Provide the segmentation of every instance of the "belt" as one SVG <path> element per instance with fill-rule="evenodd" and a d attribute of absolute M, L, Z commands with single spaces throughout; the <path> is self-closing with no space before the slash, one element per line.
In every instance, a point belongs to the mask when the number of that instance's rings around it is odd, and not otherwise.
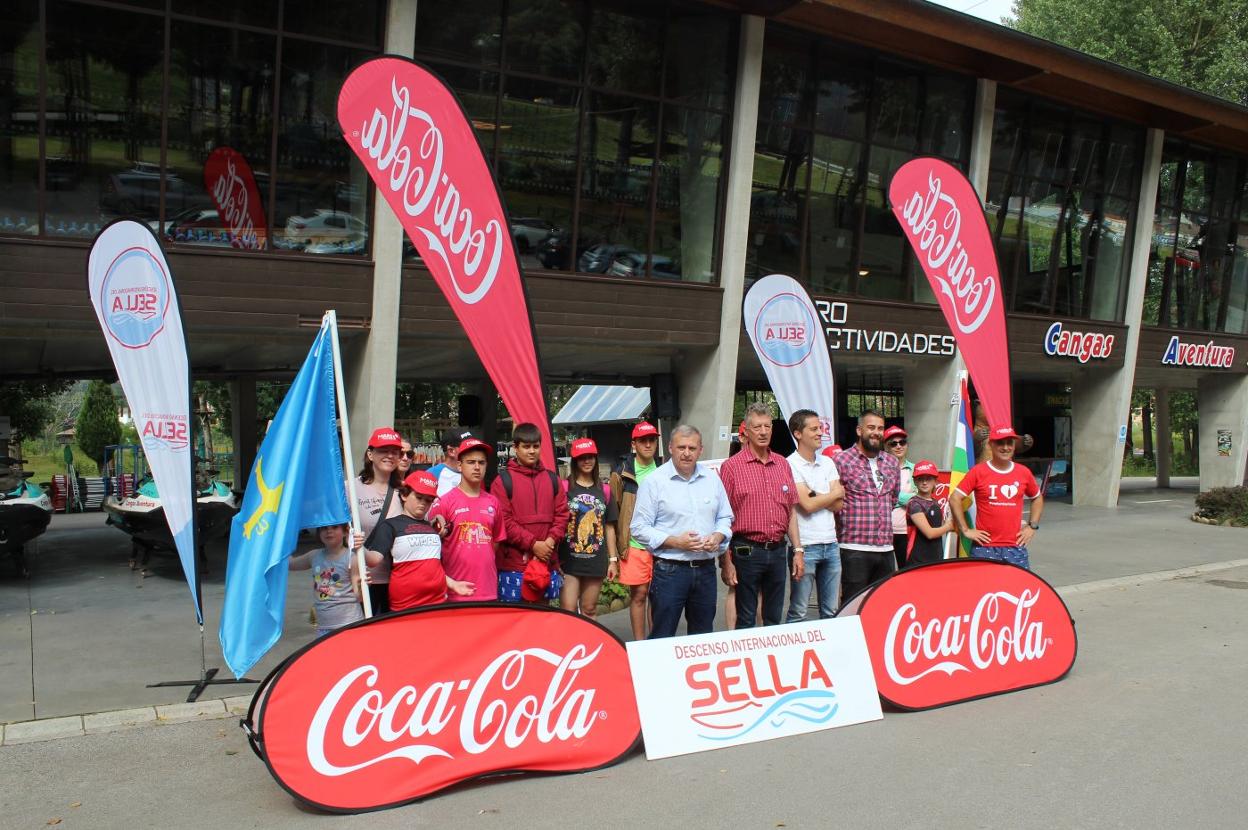
<path fill-rule="evenodd" d="M 773 550 L 785 545 L 785 539 L 781 538 L 780 540 L 767 542 L 753 540 L 743 536 L 738 536 L 734 535 L 730 543 L 742 545 L 748 544 L 752 547 L 767 550 Z"/>
<path fill-rule="evenodd" d="M 701 567 L 707 565 L 713 565 L 715 561 L 714 557 L 705 559 L 689 560 L 678 559 L 660 556 L 653 557 L 658 560 L 682 566 L 687 566 L 693 568 Z"/>

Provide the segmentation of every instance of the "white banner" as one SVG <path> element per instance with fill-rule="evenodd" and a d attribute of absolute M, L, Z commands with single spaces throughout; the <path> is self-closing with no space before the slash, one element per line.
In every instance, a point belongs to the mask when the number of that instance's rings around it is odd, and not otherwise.
<path fill-rule="evenodd" d="M 88 259 L 88 283 L 91 301 L 105 335 L 115 367 L 134 420 L 194 601 L 198 622 L 203 623 L 195 551 L 193 512 L 195 505 L 189 366 L 180 308 L 168 266 L 157 239 L 146 225 L 128 219 L 109 224 L 95 239 Z"/>
<path fill-rule="evenodd" d="M 824 447 L 836 442 L 834 382 L 825 331 L 819 316 L 806 290 L 792 277 L 774 274 L 756 281 L 745 296 L 743 322 L 778 402 L 782 416 L 786 420 L 797 410 L 810 409 L 821 417 Z"/>
<path fill-rule="evenodd" d="M 692 636 L 628 642 L 628 655 L 648 760 L 789 736 L 881 719 L 882 711 L 861 622 L 857 616 Z"/>

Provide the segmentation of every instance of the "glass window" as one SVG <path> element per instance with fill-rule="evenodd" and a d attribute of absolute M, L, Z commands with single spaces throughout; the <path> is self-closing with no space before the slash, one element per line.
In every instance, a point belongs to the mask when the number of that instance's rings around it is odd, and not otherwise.
<path fill-rule="evenodd" d="M 367 252 L 369 179 L 360 162 L 342 140 L 337 120 L 337 96 L 343 79 L 368 53 L 344 47 L 287 39 L 283 44 L 277 142 L 274 246 L 281 249 L 319 254 L 350 255 Z"/>
<path fill-rule="evenodd" d="M 816 135 L 809 189 L 809 212 L 806 265 L 810 287 L 816 292 L 836 294 L 847 293 L 852 289 L 857 254 L 855 247 L 861 215 L 864 182 L 860 174 L 863 146 L 856 142 Z"/>
<path fill-rule="evenodd" d="M 664 14 L 663 4 L 649 0 L 608 0 L 595 4 L 591 14 L 588 77 L 591 85 L 631 93 L 657 96 L 660 92 L 659 80 L 663 54 Z"/>
<path fill-rule="evenodd" d="M 65 2 L 48 3 L 46 150 L 47 182 L 44 232 L 53 236 L 90 237 L 112 218 L 129 215 L 147 221 L 159 220 L 161 181 L 160 152 L 163 44 L 163 19 L 155 16 Z M 172 176 L 165 185 L 169 198 L 178 199 L 188 184 Z"/>
<path fill-rule="evenodd" d="M 38 232 L 39 133 L 38 70 L 42 48 L 37 0 L 19 0 L 8 12 L 4 37 L 0 41 L 0 234 L 34 234 Z"/>
<path fill-rule="evenodd" d="M 638 276 L 634 273 L 618 273 L 630 269 L 624 264 L 617 265 L 616 260 L 649 249 L 649 211 L 658 109 L 657 103 L 592 92 L 585 124 L 580 210 L 581 244 L 588 246 L 578 257 L 576 270 L 589 273 L 608 273 L 625 276 Z"/>
<path fill-rule="evenodd" d="M 382 28 L 385 16 L 385 0 L 353 0 L 346 2 L 339 0 L 288 0 L 283 14 L 283 27 L 285 32 L 316 36 L 371 46 L 380 46 Z"/>
<path fill-rule="evenodd" d="M 215 147 L 230 147 L 242 155 L 253 172 L 267 228 L 273 90 L 276 37 L 174 20 L 171 39 L 170 89 L 166 162 L 170 181 L 182 181 L 183 188 L 168 191 L 161 237 L 168 242 L 224 247 L 232 244 L 227 224 L 218 216 L 213 199 L 205 188 L 204 165 Z M 262 247 L 267 234 L 256 235 Z"/>
<path fill-rule="evenodd" d="M 903 268 L 905 250 L 909 247 L 901 227 L 892 212 L 887 199 L 887 187 L 897 169 L 914 156 L 911 152 L 872 146 L 866 179 L 862 245 L 857 272 L 857 295 L 885 299 L 898 299 L 906 296 L 906 274 Z"/>
<path fill-rule="evenodd" d="M 584 24 L 586 16 L 585 3 L 578 0 L 513 0 L 509 5 L 506 32 L 506 66 L 512 70 L 575 81 L 580 81 L 585 49 Z"/>
<path fill-rule="evenodd" d="M 200 0 L 196 2 L 175 2 L 172 9 L 175 14 L 255 27 L 275 28 L 277 24 L 279 0 L 212 0 L 208 2 Z M 163 10 L 165 4 L 160 0 L 153 0 L 152 7 Z M 290 6 L 287 10 L 287 15 L 294 15 L 298 7 Z M 178 42 L 176 38 L 171 41 L 176 49 Z"/>
<path fill-rule="evenodd" d="M 730 18 L 713 9 L 693 6 L 676 6 L 671 9 L 666 44 L 664 98 L 686 105 L 724 110 L 728 107 L 734 68 L 731 62 L 737 53 L 733 41 L 735 29 Z"/>
<path fill-rule="evenodd" d="M 654 277 L 709 283 L 714 277 L 716 228 L 718 224 L 718 190 L 725 137 L 723 116 L 717 113 L 666 106 L 663 111 L 663 124 L 656 198 L 654 254 L 651 266 Z"/>
<path fill-rule="evenodd" d="M 501 51 L 502 29 L 502 0 L 476 0 L 470 3 L 463 0 L 421 0 L 417 3 L 416 54 L 434 59 L 497 66 Z"/>

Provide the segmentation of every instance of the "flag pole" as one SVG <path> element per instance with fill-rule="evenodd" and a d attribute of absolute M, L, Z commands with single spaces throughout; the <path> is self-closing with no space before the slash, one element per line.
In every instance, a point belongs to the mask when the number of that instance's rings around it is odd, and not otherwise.
<path fill-rule="evenodd" d="M 349 506 L 351 517 L 352 541 L 355 533 L 361 532 L 361 528 L 355 482 L 355 476 L 351 473 L 352 455 L 349 430 L 348 414 L 342 377 L 342 364 L 336 314 L 336 310 L 331 309 L 325 312 L 322 325 L 328 325 L 330 329 L 333 357 L 335 390 L 341 427 L 340 433 Z M 367 581 L 367 568 L 363 545 L 355 550 L 358 571 L 361 579 L 361 597 L 363 605 L 364 617 L 369 618 L 373 616 Z"/>

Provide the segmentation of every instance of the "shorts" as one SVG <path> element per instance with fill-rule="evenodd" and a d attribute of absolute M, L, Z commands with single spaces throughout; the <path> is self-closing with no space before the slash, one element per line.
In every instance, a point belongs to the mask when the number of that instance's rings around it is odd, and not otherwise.
<path fill-rule="evenodd" d="M 620 571 L 618 580 L 619 584 L 630 586 L 639 585 L 645 585 L 651 582 L 653 573 L 653 558 L 651 553 L 645 549 L 630 546 L 628 550 L 628 557 L 619 561 Z"/>
<path fill-rule="evenodd" d="M 970 557 L 997 561 L 1001 561 L 1030 570 L 1028 548 L 1015 546 L 1001 547 L 972 546 L 970 553 Z"/>
<path fill-rule="evenodd" d="M 519 603 L 523 601 L 522 594 L 523 573 L 512 571 L 498 571 L 498 601 L 505 602 Z M 543 599 L 548 601 L 559 599 L 564 577 L 558 570 L 551 570 L 551 581 L 544 594 Z"/>

